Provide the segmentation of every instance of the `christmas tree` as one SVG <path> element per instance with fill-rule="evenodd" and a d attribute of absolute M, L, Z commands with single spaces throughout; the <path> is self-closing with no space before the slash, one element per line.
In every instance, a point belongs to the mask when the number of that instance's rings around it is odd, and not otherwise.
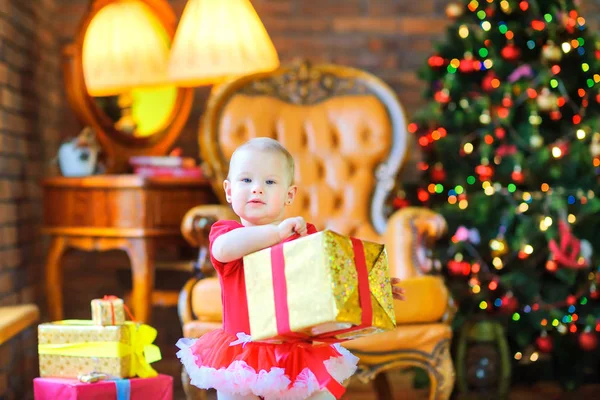
<path fill-rule="evenodd" d="M 571 389 L 589 378 L 598 380 L 598 333 L 600 329 L 600 275 L 598 271 L 600 244 L 600 123 L 600 74 L 597 43 L 578 10 L 578 0 L 473 0 L 450 3 L 445 11 L 452 20 L 444 43 L 439 44 L 420 73 L 427 86 L 425 93 L 427 104 L 415 114 L 409 129 L 422 151 L 422 161 L 417 165 L 424 177 L 417 186 L 403 186 L 393 202 L 396 209 L 414 204 L 429 207 L 441 213 L 448 221 L 449 236 L 436 244 L 435 255 L 439 258 L 449 286 L 459 306 L 456 328 L 471 318 L 496 318 L 504 323 L 514 368 L 535 370 L 535 377 L 559 380 Z"/>

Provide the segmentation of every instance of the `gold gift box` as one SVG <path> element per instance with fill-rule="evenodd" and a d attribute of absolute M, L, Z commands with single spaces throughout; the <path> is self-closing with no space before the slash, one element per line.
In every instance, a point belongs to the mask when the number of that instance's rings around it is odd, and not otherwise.
<path fill-rule="evenodd" d="M 38 346 L 40 377 L 57 377 L 76 378 L 80 375 L 95 372 L 107 374 L 114 377 L 125 378 L 137 376 L 144 377 L 157 376 L 156 372 L 149 364 L 161 359 L 160 350 L 152 343 L 156 337 L 157 331 L 148 325 L 126 322 L 122 325 L 114 326 L 99 326 L 88 320 L 67 320 L 41 324 L 38 327 Z"/>
<path fill-rule="evenodd" d="M 396 325 L 387 256 L 384 245 L 362 240 L 372 308 L 372 320 L 367 324 L 362 324 L 362 312 L 359 291 L 359 277 L 355 260 L 355 249 L 351 238 L 327 230 L 282 244 L 286 301 L 290 331 L 315 337 L 321 335 L 332 336 L 341 341 L 393 329 Z M 252 340 L 285 340 L 285 333 L 278 330 L 277 309 L 281 309 L 279 300 L 276 308 L 276 293 L 282 291 L 274 289 L 273 280 L 274 275 L 281 276 L 281 272 L 274 272 L 272 247 L 244 256 L 244 269 Z"/>
<path fill-rule="evenodd" d="M 97 325 L 105 326 L 114 325 L 122 325 L 125 321 L 124 303 L 123 300 L 114 296 L 107 296 L 102 299 L 95 299 L 91 301 L 91 309 L 92 321 Z"/>

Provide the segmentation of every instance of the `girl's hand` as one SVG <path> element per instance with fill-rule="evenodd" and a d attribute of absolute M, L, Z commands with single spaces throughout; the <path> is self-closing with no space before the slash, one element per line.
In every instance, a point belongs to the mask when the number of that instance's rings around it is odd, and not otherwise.
<path fill-rule="evenodd" d="M 304 218 L 300 217 L 292 217 L 285 220 L 278 225 L 280 240 L 283 240 L 295 233 L 301 236 L 307 235 L 307 226 Z"/>
<path fill-rule="evenodd" d="M 405 300 L 405 295 L 404 297 L 405 292 L 404 289 L 398 286 L 394 286 L 400 284 L 401 280 L 398 278 L 391 277 L 392 290 L 392 294 L 394 299 L 397 300 Z"/>

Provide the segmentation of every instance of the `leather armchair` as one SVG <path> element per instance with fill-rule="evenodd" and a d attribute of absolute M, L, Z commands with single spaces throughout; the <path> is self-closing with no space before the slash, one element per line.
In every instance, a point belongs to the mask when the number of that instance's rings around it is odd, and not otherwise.
<path fill-rule="evenodd" d="M 227 174 L 228 160 L 236 147 L 252 137 L 267 136 L 278 139 L 294 156 L 296 163 L 296 179 L 299 189 L 296 199 L 288 211 L 290 215 L 301 215 L 320 229 L 328 228 L 340 233 L 386 244 L 392 275 L 403 279 L 407 300 L 396 304 L 397 330 L 344 343 L 360 360 L 357 377 L 365 382 L 375 379 L 379 399 L 391 398 L 389 386 L 385 378 L 385 370 L 414 366 L 426 369 L 432 384 L 430 399 L 448 399 L 454 385 L 454 370 L 449 350 L 452 333 L 449 323 L 454 312 L 451 298 L 442 278 L 424 273 L 432 270 L 426 246 L 445 232 L 446 224 L 442 217 L 427 209 L 407 207 L 386 218 L 384 203 L 394 185 L 394 179 L 405 157 L 407 146 L 406 122 L 403 111 L 395 95 L 385 83 L 367 72 L 335 65 L 301 65 L 283 67 L 273 72 L 241 77 L 213 89 L 201 125 L 199 139 L 204 166 L 223 205 L 199 206 L 189 211 L 182 222 L 182 232 L 191 245 L 200 247 L 200 262 L 205 277 L 190 279 L 180 294 L 179 312 L 185 337 L 198 337 L 221 326 L 221 306 L 220 287 L 207 258 L 207 236 L 212 222 L 222 218 L 236 219 L 224 199 L 222 183 Z"/>

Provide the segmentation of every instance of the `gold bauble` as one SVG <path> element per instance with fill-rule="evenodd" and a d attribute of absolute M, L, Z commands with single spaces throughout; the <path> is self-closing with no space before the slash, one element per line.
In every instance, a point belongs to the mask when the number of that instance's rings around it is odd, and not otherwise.
<path fill-rule="evenodd" d="M 547 112 L 557 109 L 558 103 L 557 96 L 553 93 L 547 88 L 543 88 L 538 96 L 536 100 L 540 111 Z"/>
<path fill-rule="evenodd" d="M 590 152 L 592 156 L 592 157 L 596 157 L 600 156 L 600 132 L 596 132 L 592 135 L 592 139 L 590 145 Z"/>
<path fill-rule="evenodd" d="M 490 240 L 489 244 L 491 252 L 491 256 L 494 257 L 500 257 L 508 253 L 509 249 L 508 245 L 505 239 L 500 237 Z"/>
<path fill-rule="evenodd" d="M 547 63 L 557 63 L 561 61 L 563 54 L 562 49 L 553 42 L 549 40 L 546 45 L 543 46 L 541 56 L 542 54 L 542 60 Z"/>
<path fill-rule="evenodd" d="M 538 134 L 535 134 L 530 137 L 530 145 L 534 148 L 540 148 L 544 143 L 543 137 Z"/>

